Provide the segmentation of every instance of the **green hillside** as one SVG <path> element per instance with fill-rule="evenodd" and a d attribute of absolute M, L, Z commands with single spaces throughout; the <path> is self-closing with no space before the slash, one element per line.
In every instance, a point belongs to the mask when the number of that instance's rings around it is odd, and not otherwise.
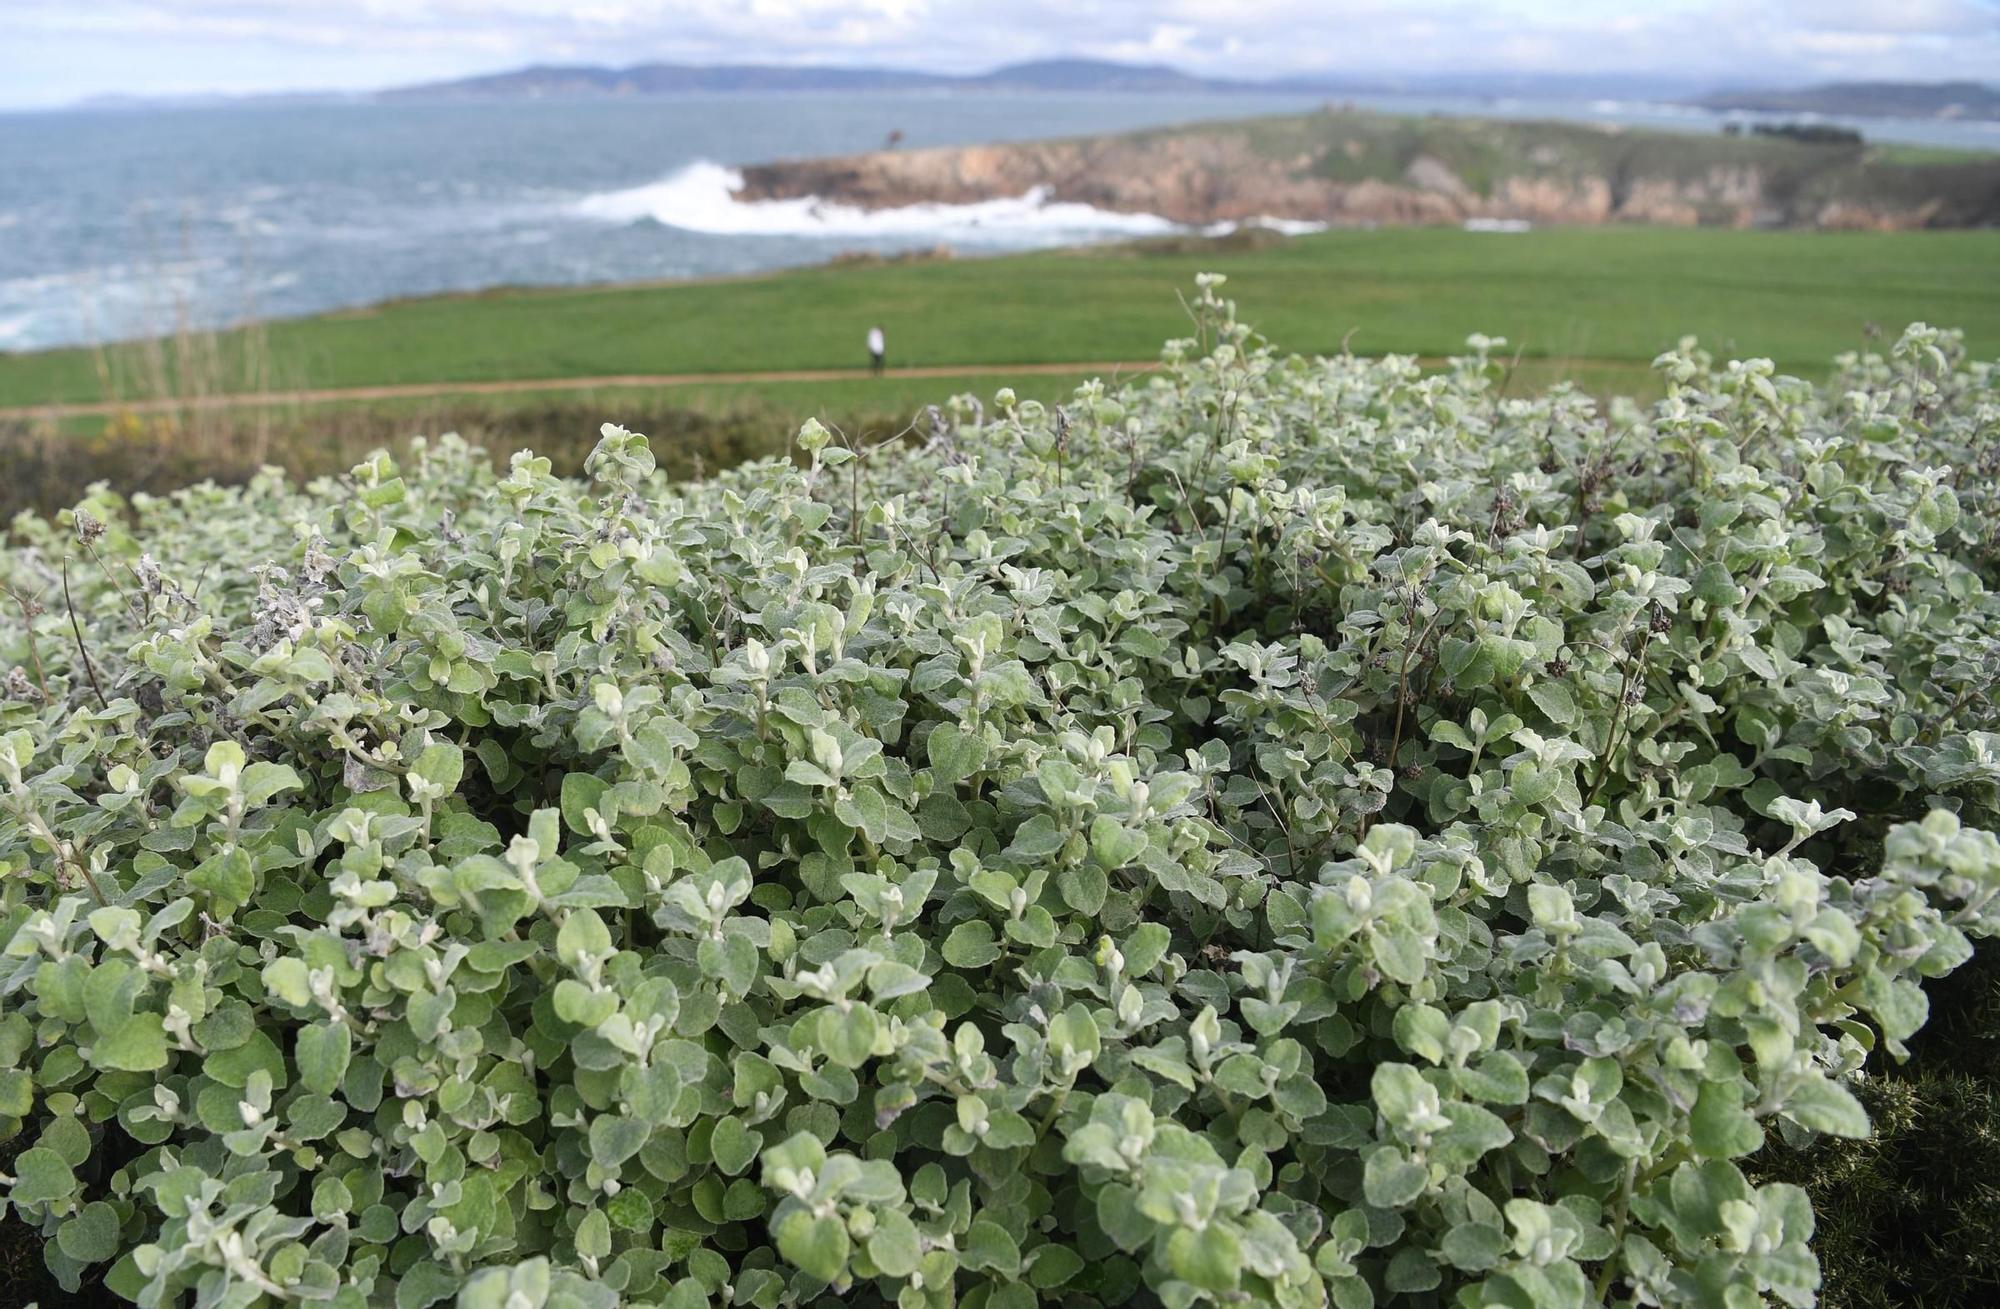
<path fill-rule="evenodd" d="M 1299 351 L 1406 352 L 1437 357 L 1460 349 L 1469 329 L 1503 336 L 1529 360 L 1634 373 L 1683 335 L 1696 334 L 1717 351 L 1754 350 L 1793 370 L 1816 374 L 1831 355 L 1861 344 L 1872 324 L 1891 333 L 1915 318 L 1964 328 L 1974 355 L 2000 354 L 2000 233 L 1822 233 L 1608 228 L 1498 235 L 1449 230 L 1338 231 L 1242 250 L 1189 241 L 988 259 L 820 267 L 743 280 L 613 287 L 518 290 L 422 299 L 293 321 L 223 338 L 213 352 L 195 351 L 198 387 L 180 383 L 172 349 L 138 346 L 0 356 L 0 406 L 95 401 L 175 390 L 277 389 L 851 367 L 862 361 L 861 334 L 871 321 L 887 327 L 893 365 L 958 366 L 969 372 L 1011 364 L 1151 359 L 1161 338 L 1187 330 L 1173 292 L 1204 268 L 1228 273 L 1235 296 L 1273 339 Z M 242 360 L 253 348 L 261 370 L 248 386 Z"/>

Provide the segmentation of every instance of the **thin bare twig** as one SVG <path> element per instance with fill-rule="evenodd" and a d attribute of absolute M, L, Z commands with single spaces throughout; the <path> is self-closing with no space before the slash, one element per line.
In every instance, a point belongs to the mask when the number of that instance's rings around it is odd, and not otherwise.
<path fill-rule="evenodd" d="M 1513 381 L 1522 359 L 1524 348 L 1524 343 L 1518 344 L 1511 362 L 1506 366 L 1500 386 L 1495 396 L 1495 400 L 1504 399 Z"/>
<path fill-rule="evenodd" d="M 68 556 L 64 555 L 61 571 L 64 599 L 84 668 L 101 708 L 108 708 L 108 701 L 103 692 L 88 652 L 87 646 L 71 595 L 67 572 Z"/>
<path fill-rule="evenodd" d="M 1397 710 L 1391 746 L 1387 758 L 1386 767 L 1393 776 L 1403 734 L 1405 708 L 1409 704 L 1408 671 L 1412 657 L 1420 654 L 1442 619 L 1442 610 L 1436 610 L 1414 643 L 1404 646 L 1399 668 Z"/>

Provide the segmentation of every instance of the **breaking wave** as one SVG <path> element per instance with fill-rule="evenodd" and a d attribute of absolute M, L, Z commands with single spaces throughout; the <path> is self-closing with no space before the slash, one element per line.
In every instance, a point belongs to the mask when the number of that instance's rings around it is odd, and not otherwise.
<path fill-rule="evenodd" d="M 746 202 L 735 197 L 743 182 L 740 172 L 712 162 L 697 160 L 657 183 L 591 195 L 577 202 L 575 211 L 588 218 L 614 223 L 654 222 L 681 230 L 718 235 L 866 238 L 948 237 L 965 243 L 1042 244 L 1076 238 L 1156 235 L 1184 229 L 1157 215 L 1120 213 L 1078 203 L 1051 201 L 1046 188 L 1037 188 L 1024 195 L 965 204 L 925 203 L 874 211 L 814 197 Z"/>

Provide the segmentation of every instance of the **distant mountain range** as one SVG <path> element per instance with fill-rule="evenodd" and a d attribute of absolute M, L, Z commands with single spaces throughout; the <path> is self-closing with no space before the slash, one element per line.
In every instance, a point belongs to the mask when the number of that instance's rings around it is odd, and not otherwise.
<path fill-rule="evenodd" d="M 937 73 L 890 67 L 841 67 L 751 64 L 715 65 L 648 63 L 619 68 L 594 65 L 539 65 L 497 74 L 397 88 L 379 93 L 376 98 L 394 100 L 581 98 L 708 93 L 958 91 L 1031 93 L 1346 94 L 1420 94 L 1482 97 L 1617 98 L 1675 99 L 1697 89 L 1685 82 L 1606 75 L 1529 75 L 1510 73 L 1387 75 L 1365 78 L 1336 74 L 1305 74 L 1263 79 L 1205 77 L 1166 65 L 1126 63 L 1086 58 L 1060 58 L 1016 63 L 978 74 Z"/>
<path fill-rule="evenodd" d="M 1692 88 L 1632 79 L 1582 76 L 1458 75 L 1363 80 L 1332 75 L 1299 75 L 1267 79 L 1212 78 L 1159 64 L 1137 65 L 1082 57 L 1016 63 L 978 74 L 933 73 L 900 68 L 649 63 L 620 68 L 595 65 L 539 65 L 497 74 L 397 88 L 379 94 L 389 100 L 580 98 L 707 93 L 970 91 L 1041 93 L 1235 93 L 1356 94 L 1408 92 L 1478 96 L 1535 96 L 1673 100 L 1713 110 L 1902 117 L 2000 118 L 2000 91 L 1976 82 L 1917 83 L 1877 82 L 1837 83 L 1799 89 L 1728 90 L 1686 98 Z"/>
<path fill-rule="evenodd" d="M 1204 77 L 1171 66 L 1079 58 L 1060 58 L 1016 63 L 978 74 L 937 73 L 904 68 L 737 64 L 536 65 L 499 73 L 357 93 L 298 92 L 256 96 L 94 97 L 83 108 L 130 109 L 251 102 L 464 101 L 642 97 L 693 93 L 884 92 L 1123 93 L 1353 95 L 1412 94 L 1467 97 L 1678 102 L 1719 112 L 1746 111 L 1889 117 L 2000 119 L 2000 89 L 1975 82 L 1851 82 L 1792 89 L 1727 90 L 1697 95 L 1697 86 L 1657 77 L 1605 74 L 1462 73 L 1378 76 L 1366 79 L 1327 73 L 1244 79 Z"/>
<path fill-rule="evenodd" d="M 1870 117 L 2000 119 L 2000 90 L 1975 81 L 1928 83 L 1894 82 L 1855 82 L 1831 83 L 1793 90 L 1771 89 L 1715 92 L 1690 102 L 1717 111 L 1750 111 Z"/>
<path fill-rule="evenodd" d="M 692 93 L 956 90 L 1042 92 L 1229 92 L 1331 89 L 1331 80 L 1295 79 L 1267 82 L 1206 78 L 1163 65 L 1137 65 L 1086 59 L 1056 59 L 1008 65 L 983 74 L 957 75 L 884 67 L 837 67 L 742 64 L 732 65 L 642 64 L 619 68 L 591 65 L 539 65 L 497 74 L 399 88 L 381 93 L 383 99 L 574 98 Z"/>

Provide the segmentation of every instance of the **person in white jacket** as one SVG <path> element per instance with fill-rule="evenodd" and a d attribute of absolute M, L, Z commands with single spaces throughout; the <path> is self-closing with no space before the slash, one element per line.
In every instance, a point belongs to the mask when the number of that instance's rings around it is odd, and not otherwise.
<path fill-rule="evenodd" d="M 885 366 L 886 343 L 883 329 L 879 325 L 871 326 L 867 333 L 866 342 L 871 362 L 871 373 L 877 377 L 883 374 Z"/>

